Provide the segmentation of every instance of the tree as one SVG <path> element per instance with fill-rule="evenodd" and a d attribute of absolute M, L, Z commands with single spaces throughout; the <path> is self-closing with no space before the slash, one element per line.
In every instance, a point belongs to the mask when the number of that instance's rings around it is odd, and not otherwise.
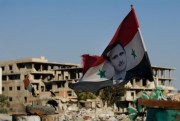
<path fill-rule="evenodd" d="M 3 95 L 0 95 L 0 105 L 1 109 L 0 107 L 0 113 L 7 113 L 8 112 L 7 107 L 9 107 L 8 97 Z"/>
<path fill-rule="evenodd" d="M 98 94 L 102 100 L 104 104 L 106 101 L 109 106 L 110 106 L 117 102 L 120 98 L 121 97 L 124 95 L 126 89 L 124 87 L 120 86 L 116 86 L 114 87 L 107 87 L 103 89 L 101 89 L 98 93 Z"/>
<path fill-rule="evenodd" d="M 76 92 L 78 100 L 84 100 L 91 99 L 95 99 L 96 97 L 96 95 L 94 93 L 90 92 Z"/>

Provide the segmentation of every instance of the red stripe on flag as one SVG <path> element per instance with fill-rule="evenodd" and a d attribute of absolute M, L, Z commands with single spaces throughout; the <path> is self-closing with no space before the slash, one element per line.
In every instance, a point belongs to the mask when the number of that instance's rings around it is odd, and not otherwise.
<path fill-rule="evenodd" d="M 92 67 L 93 67 L 98 65 L 104 62 L 105 60 L 100 56 L 90 56 L 89 54 L 85 54 L 83 55 L 82 55 L 83 69 L 83 76 L 91 66 Z"/>
<path fill-rule="evenodd" d="M 105 61 L 107 61 L 101 56 L 99 56 L 96 62 L 91 66 L 94 66 L 92 67 L 97 66 L 101 64 Z"/>
<path fill-rule="evenodd" d="M 83 71 L 83 76 L 89 68 L 97 61 L 98 56 L 90 56 L 89 54 L 86 54 L 82 55 Z"/>
<path fill-rule="evenodd" d="M 24 80 L 23 79 L 25 89 L 27 89 L 28 85 L 30 84 L 29 75 L 27 75 Z"/>
<path fill-rule="evenodd" d="M 139 27 L 138 21 L 136 16 L 134 8 L 133 7 L 127 16 L 126 16 L 118 28 L 115 34 L 109 44 L 110 45 L 114 44 L 116 41 L 121 43 L 121 44 L 123 47 L 127 45 L 133 38 L 137 32 Z"/>

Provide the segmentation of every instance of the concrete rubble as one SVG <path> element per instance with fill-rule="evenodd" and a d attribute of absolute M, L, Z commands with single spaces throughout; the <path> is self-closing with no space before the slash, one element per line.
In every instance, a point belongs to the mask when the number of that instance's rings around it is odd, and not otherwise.
<path fill-rule="evenodd" d="M 58 114 L 50 116 L 51 115 L 47 116 L 43 116 L 42 118 L 42 121 L 46 121 L 48 118 L 48 120 L 59 121 L 122 121 L 120 120 L 125 121 L 130 121 L 128 117 L 128 115 L 122 114 L 115 115 L 114 111 L 112 110 L 114 109 L 107 107 L 109 108 L 97 108 L 93 109 L 89 108 L 88 109 L 86 108 L 82 108 L 78 110 L 72 110 L 72 107 L 70 111 L 69 109 Z"/>
<path fill-rule="evenodd" d="M 7 114 L 0 114 L 0 121 L 12 121 L 12 116 L 11 116 Z"/>
<path fill-rule="evenodd" d="M 176 93 L 178 94 L 175 94 L 169 97 L 170 99 L 171 100 L 176 101 L 180 101 L 180 93 Z"/>
<path fill-rule="evenodd" d="M 56 121 L 130 121 L 130 120 L 128 116 L 129 115 L 117 113 L 116 114 L 117 108 L 115 104 L 113 107 L 107 107 L 107 104 L 106 104 L 103 106 L 101 106 L 103 105 L 98 103 L 94 108 L 90 108 L 88 104 L 87 106 L 89 107 L 82 107 L 80 108 L 73 104 L 65 108 L 61 108 L 66 104 L 61 104 L 61 106 L 57 109 L 59 110 L 57 114 L 53 115 L 51 115 L 41 116 L 42 120 L 43 121 L 47 121 L 51 120 Z M 142 121 L 142 118 L 138 117 L 136 121 Z"/>
<path fill-rule="evenodd" d="M 56 121 L 122 121 L 130 121 L 128 117 L 128 115 L 122 114 L 115 115 L 115 114 L 112 108 L 97 108 L 93 109 L 89 108 L 82 108 L 78 110 L 71 107 L 71 109 L 67 108 L 67 110 L 63 111 L 59 111 L 59 113 L 58 114 L 50 115 L 44 115 L 39 117 L 41 117 L 41 121 L 47 121 L 51 120 Z M 12 116 L 6 114 L 5 113 L 3 117 L 1 114 L 0 119 L 0 121 L 12 121 Z M 21 119 L 25 119 L 24 116 L 17 116 L 16 119 L 19 119 L 16 121 L 28 121 L 34 117 L 34 115 L 29 115 L 29 116 L 28 120 L 20 120 Z M 35 118 L 37 119 L 33 121 L 40 121 L 40 119 L 39 118 Z"/>
<path fill-rule="evenodd" d="M 35 116 L 36 120 L 33 121 L 130 121 L 128 115 L 120 113 L 117 111 L 117 107 L 115 104 L 111 107 L 108 107 L 106 103 L 104 104 L 106 105 L 102 105 L 102 103 L 96 103 L 95 107 L 94 105 L 91 105 L 90 107 L 89 102 L 86 106 L 88 107 L 82 107 L 77 105 L 77 103 L 71 103 L 71 105 L 68 104 L 68 101 L 61 101 L 63 100 L 59 101 L 60 104 L 58 108 L 57 109 L 56 114 L 48 115 L 42 115 L 37 117 L 37 115 L 25 115 L 17 117 L 18 121 L 28 121 Z M 13 116 L 6 114 L 0 114 L 0 121 L 12 121 L 12 118 Z M 180 101 L 180 95 L 179 93 L 169 97 L 171 98 L 169 99 L 176 101 Z M 145 121 L 146 119 L 146 117 L 139 117 L 135 120 L 138 121 Z M 21 118 L 25 119 L 24 116 L 29 117 L 27 120 L 20 120 Z"/>

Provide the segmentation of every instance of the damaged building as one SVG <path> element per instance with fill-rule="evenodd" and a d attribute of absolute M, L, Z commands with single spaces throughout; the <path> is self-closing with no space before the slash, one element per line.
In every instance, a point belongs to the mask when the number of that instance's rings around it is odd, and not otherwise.
<path fill-rule="evenodd" d="M 70 82 L 74 82 L 81 76 L 80 74 L 82 71 L 78 64 L 68 64 L 64 63 L 48 62 L 48 60 L 43 57 L 38 57 L 40 58 L 34 58 L 20 59 L 9 61 L 2 61 L 0 62 L 0 66 L 2 69 L 2 92 L 6 97 L 7 95 L 10 103 L 10 112 L 19 112 L 23 111 L 23 105 L 27 103 L 29 103 L 36 99 L 42 99 L 53 96 L 53 95 L 62 98 L 75 98 L 76 96 L 74 92 L 69 88 L 68 87 L 68 83 Z M 25 90 L 23 80 L 25 79 L 26 75 L 29 75 L 29 79 L 31 82 L 35 90 L 36 94 L 37 97 L 33 97 L 29 91 Z"/>
<path fill-rule="evenodd" d="M 48 62 L 48 60 L 43 57 L 39 57 L 35 58 L 20 59 L 8 61 L 0 61 L 0 66 L 2 70 L 2 92 L 6 97 L 7 95 L 10 105 L 9 109 L 11 113 L 16 113 L 24 111 L 24 105 L 30 103 L 34 100 L 41 99 L 45 99 L 49 97 L 55 96 L 59 98 L 77 99 L 75 92 L 72 89 L 68 88 L 68 84 L 76 82 L 82 75 L 82 67 L 78 64 L 62 63 L 52 62 Z M 136 79 L 131 80 L 123 87 L 126 89 L 122 95 L 117 99 L 119 106 L 118 112 L 127 112 L 127 108 L 135 99 L 141 95 L 143 91 L 151 92 L 155 87 L 155 83 L 148 80 L 140 79 L 136 78 Z M 155 80 L 156 84 L 163 87 L 163 89 L 167 91 L 168 94 L 171 94 L 175 89 L 172 84 L 174 79 L 171 76 L 171 72 L 175 68 L 169 68 L 153 66 L 155 67 L 152 67 Z M 29 75 L 29 79 L 33 85 L 37 97 L 33 97 L 29 91 L 25 90 L 23 81 L 27 75 Z"/>
<path fill-rule="evenodd" d="M 150 94 L 155 88 L 155 85 L 158 86 L 162 87 L 164 95 L 171 96 L 177 89 L 176 90 L 173 86 L 173 81 L 176 79 L 171 77 L 173 76 L 171 74 L 174 69 L 175 71 L 175 68 L 171 68 L 163 67 L 153 66 L 152 68 L 153 72 L 153 76 L 155 81 L 150 81 L 145 79 L 137 78 L 131 80 L 125 85 L 124 86 L 123 92 L 117 100 L 118 108 L 119 106 L 118 112 L 127 112 L 127 107 L 131 106 L 133 101 L 135 100 L 142 95 L 143 91 L 145 91 Z"/>

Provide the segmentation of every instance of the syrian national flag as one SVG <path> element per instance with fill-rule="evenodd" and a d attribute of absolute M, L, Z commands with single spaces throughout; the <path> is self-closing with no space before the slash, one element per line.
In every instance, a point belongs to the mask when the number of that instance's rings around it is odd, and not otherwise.
<path fill-rule="evenodd" d="M 134 78 L 142 78 L 147 79 L 151 81 L 153 80 L 153 75 L 150 62 L 147 53 L 139 27 L 138 21 L 135 12 L 134 8 L 133 7 L 127 16 L 126 16 L 118 28 L 114 36 L 108 45 L 105 49 L 101 56 L 97 56 L 83 55 L 83 75 L 78 82 L 69 85 L 69 87 L 75 90 L 88 91 L 96 91 L 104 87 L 111 86 L 119 84 L 124 84 L 128 82 L 130 80 Z"/>

